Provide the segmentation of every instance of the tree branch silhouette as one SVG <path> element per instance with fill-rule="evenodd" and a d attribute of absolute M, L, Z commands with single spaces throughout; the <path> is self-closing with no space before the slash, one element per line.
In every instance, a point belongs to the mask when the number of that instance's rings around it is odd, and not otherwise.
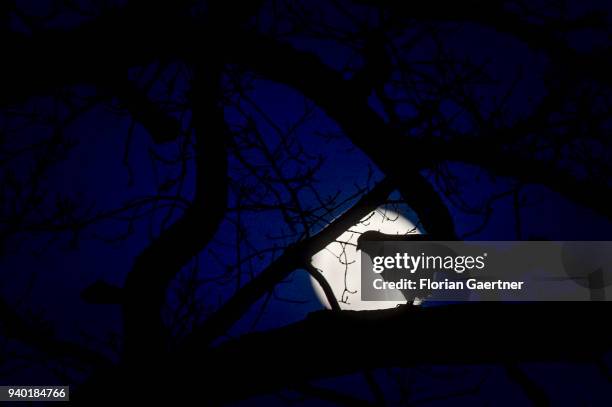
<path fill-rule="evenodd" d="M 584 29 L 608 30 L 605 16 L 599 14 L 562 18 L 532 11 L 528 2 L 454 1 L 404 2 L 392 0 L 332 2 L 327 6 L 347 19 L 337 27 L 305 2 L 205 2 L 188 0 L 161 5 L 131 1 L 82 16 L 81 22 L 53 29 L 53 15 L 38 17 L 25 14 L 14 1 L 0 5 L 0 27 L 4 48 L 1 103 L 2 115 L 51 129 L 52 136 L 16 150 L 6 138 L 25 134 L 8 126 L 0 132 L 0 250 L 17 235 L 69 233 L 78 242 L 82 230 L 107 219 L 119 219 L 131 229 L 136 220 L 166 211 L 152 240 L 136 258 L 122 288 L 99 280 L 82 293 L 90 303 L 120 304 L 123 314 L 123 353 L 117 366 L 108 366 L 84 348 L 38 334 L 2 301 L 0 311 L 7 333 L 57 356 L 76 355 L 100 369 L 82 386 L 82 397 L 92 397 L 110 385 L 134 397 L 131 381 L 138 386 L 167 383 L 158 396 L 168 399 L 187 383 L 200 388 L 202 378 L 189 376 L 194 368 L 212 373 L 203 398 L 218 403 L 287 388 L 348 404 L 361 401 L 313 386 L 310 381 L 381 367 L 429 364 L 501 364 L 534 402 L 545 403 L 546 396 L 516 365 L 521 362 L 564 361 L 595 362 L 610 348 L 610 335 L 583 316 L 606 318 L 603 308 L 502 304 L 452 305 L 434 308 L 405 306 L 387 311 L 344 312 L 323 275 L 310 264 L 311 258 L 399 190 L 401 200 L 417 213 L 420 225 L 434 239 L 454 240 L 458 237 L 452 209 L 463 204 L 456 196 L 449 164 L 465 163 L 520 184 L 540 184 L 612 220 L 612 193 L 609 179 L 611 58 L 608 45 L 587 51 L 575 49 L 565 35 Z M 76 201 L 60 197 L 45 210 L 43 181 L 52 163 L 62 160 L 70 144 L 63 133 L 66 122 L 101 104 L 140 123 L 156 146 L 148 151 L 153 162 L 181 169 L 156 182 L 153 194 L 95 214 Z M 536 77 L 544 85 L 540 99 L 519 114 L 507 106 L 515 85 L 477 89 L 495 82 L 485 64 L 451 52 L 444 38 L 449 23 L 485 27 L 491 34 L 512 38 L 546 59 Z M 385 177 L 375 186 L 347 196 L 345 184 L 336 195 L 323 198 L 316 179 L 325 161 L 308 153 L 295 134 L 296 129 L 320 112 L 337 125 L 349 144 L 365 155 L 364 166 L 373 165 L 367 180 Z M 260 316 L 280 283 L 298 269 L 305 269 L 320 283 L 334 312 L 314 312 L 303 321 L 230 340 L 224 335 L 264 297 Z M 305 98 L 303 115 L 285 130 L 248 95 L 259 79 L 286 86 Z M 247 235 L 244 216 L 278 214 L 279 234 L 267 237 L 270 247 L 257 247 Z M 236 288 L 227 299 L 205 298 L 218 306 L 204 312 L 194 304 L 199 284 L 226 284 Z M 302 43 L 315 39 L 334 42 L 350 56 L 340 68 Z M 233 254 L 215 254 L 215 239 L 225 221 L 232 225 Z M 39 96 L 51 98 L 57 110 L 70 110 L 69 118 L 42 114 L 30 103 Z M 178 283 L 185 288 L 169 324 L 161 316 Z M 10 165 L 30 154 L 33 171 L 20 177 Z M 510 195 L 505 191 L 485 199 L 485 224 L 495 201 Z M 146 83 L 135 71 L 153 68 L 158 72 Z M 337 354 L 359 355 L 340 364 L 328 363 Z M 191 175 L 196 177 L 193 197 L 184 185 Z M 278 356 L 287 343 L 301 351 Z M 179 152 L 168 159 L 161 150 L 175 146 Z M 212 260 L 200 267 L 199 256 L 206 250 Z M 379 344 L 402 352 L 373 351 Z M 238 383 L 230 395 L 224 390 L 226 383 Z M 308 128 L 309 141 L 323 136 Z M 166 87 L 167 97 L 161 98 L 154 92 Z M 129 146 L 134 128 L 132 123 L 125 142 Z M 224 272 L 215 276 L 213 259 Z M 352 7 L 369 12 L 365 20 Z M 420 45 L 429 51 L 412 54 Z M 177 91 L 181 79 L 187 90 Z M 161 79 L 171 71 L 173 80 Z M 184 130 L 185 116 L 192 121 Z"/>

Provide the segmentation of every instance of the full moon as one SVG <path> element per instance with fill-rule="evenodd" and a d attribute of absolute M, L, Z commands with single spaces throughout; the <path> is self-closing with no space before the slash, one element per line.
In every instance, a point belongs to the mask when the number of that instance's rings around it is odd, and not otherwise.
<path fill-rule="evenodd" d="M 323 250 L 312 257 L 312 264 L 314 268 L 321 272 L 331 287 L 342 310 L 368 310 L 392 308 L 406 301 L 361 301 L 361 255 L 356 249 L 357 240 L 362 233 L 372 230 L 387 234 L 394 234 L 401 235 L 422 233 L 415 224 L 399 213 L 382 206 L 369 214 L 331 243 Z M 331 308 L 322 289 L 316 280 L 311 277 L 311 283 L 318 298 L 325 307 Z"/>

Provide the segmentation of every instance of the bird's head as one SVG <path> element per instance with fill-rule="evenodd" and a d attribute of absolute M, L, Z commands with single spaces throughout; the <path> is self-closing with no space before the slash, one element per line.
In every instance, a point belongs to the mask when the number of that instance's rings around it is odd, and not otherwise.
<path fill-rule="evenodd" d="M 386 240 L 386 235 L 380 232 L 371 230 L 365 232 L 361 234 L 357 240 L 357 250 L 362 251 L 365 249 L 367 242 L 376 241 L 382 241 Z"/>

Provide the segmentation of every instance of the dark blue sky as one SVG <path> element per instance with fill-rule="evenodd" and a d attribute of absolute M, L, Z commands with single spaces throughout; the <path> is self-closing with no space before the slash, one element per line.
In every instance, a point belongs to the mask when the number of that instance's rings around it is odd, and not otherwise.
<path fill-rule="evenodd" d="M 4 297 L 13 302 L 24 298 L 29 308 L 41 312 L 60 336 L 104 347 L 110 332 L 120 334 L 120 306 L 86 304 L 79 294 L 98 279 L 121 286 L 136 257 L 159 231 L 167 213 L 161 211 L 155 215 L 135 221 L 131 229 L 125 220 L 105 220 L 86 229 L 75 244 L 67 234 L 48 245 L 49 234 L 26 234 L 19 248 L 0 257 L 1 290 Z M 45 205 L 52 209 L 59 197 L 68 197 L 95 211 L 109 211 L 132 199 L 156 194 L 158 185 L 179 172 L 180 165 L 153 166 L 152 153 L 172 158 L 180 150 L 178 143 L 155 145 L 140 124 L 133 126 L 125 113 L 118 114 L 106 105 L 89 110 L 66 128 L 65 137 L 76 142 L 67 159 L 52 167 L 45 181 Z M 286 131 L 301 118 L 305 108 L 312 108 L 312 115 L 295 130 L 296 141 L 303 147 L 307 165 L 322 157 L 324 162 L 316 174 L 315 189 L 322 197 L 340 193 L 339 198 L 349 197 L 373 175 L 370 184 L 383 177 L 364 153 L 353 146 L 329 117 L 297 91 L 265 79 L 252 79 L 248 95 L 253 104 L 241 99 L 239 106 L 252 116 L 266 144 L 272 149 L 281 141 L 277 130 Z M 480 89 L 482 98 L 494 100 L 512 83 L 520 65 L 521 79 L 509 102 L 511 115 L 522 116 L 546 93 L 540 75 L 549 68 L 545 57 L 506 35 L 491 35 L 491 30 L 469 25 L 450 28 L 444 39 L 446 46 L 460 56 L 487 63 L 492 85 Z M 520 189 L 520 198 L 526 202 L 520 211 L 522 239 L 571 240 L 612 240 L 612 226 L 607 219 L 541 186 L 527 185 Z M 591 366 L 542 365 L 530 367 L 530 374 L 539 379 L 559 404 L 573 400 L 598 400 L 612 390 Z M 303 319 L 307 313 L 322 308 L 313 293 L 308 275 L 301 269 L 277 287 L 255 329 L 267 329 Z M 493 194 L 508 190 L 515 182 L 509 178 L 496 178 L 476 167 L 451 162 L 448 168 L 461 184 L 460 199 L 477 208 Z M 201 278 L 222 275 L 235 256 L 235 213 L 229 213 L 209 247 L 200 254 L 198 267 Z M 468 238 L 474 240 L 513 240 L 517 238 L 513 195 L 496 200 L 488 225 Z M 262 248 L 286 242 L 276 242 L 271 238 L 288 229 L 279 212 L 246 213 L 242 218 L 252 246 Z M 310 38 L 288 38 L 296 47 L 316 53 L 324 62 L 335 69 L 346 67 L 359 68 L 361 63 L 355 51 L 331 41 L 322 41 Z M 223 284 L 204 284 L 198 293 L 205 311 L 210 311 L 228 298 L 236 287 L 231 279 Z M 477 228 L 484 216 L 468 214 L 450 205 L 459 237 Z M 492 400 L 501 392 L 508 395 L 504 405 L 516 405 L 525 401 L 500 378 L 498 384 L 485 386 L 483 397 Z M 503 375 L 498 367 L 479 367 L 469 371 L 465 383 L 485 374 L 490 383 Z M 234 107 L 235 97 L 224 111 L 231 128 L 237 131 L 245 124 L 244 116 Z M 261 300 L 231 331 L 235 335 L 251 328 L 261 305 Z M 32 127 L 17 134 L 17 144 L 42 136 L 46 130 Z M 183 196 L 190 199 L 193 192 L 193 165 L 188 163 Z M 573 39 L 577 48 L 588 49 L 595 46 L 595 37 L 584 34 Z M 363 379 L 353 377 L 327 385 L 349 390 Z M 413 59 L 424 58 L 432 52 L 431 43 L 426 43 L 414 49 Z M 239 179 L 243 175 L 235 158 L 230 158 L 230 178 Z M 299 197 L 305 206 L 314 205 L 314 194 L 306 191 Z M 384 117 L 379 101 L 374 94 L 370 99 L 371 106 Z M 450 101 L 442 107 L 445 114 L 453 115 L 457 107 Z M 37 102 L 42 110 L 52 110 L 52 103 L 43 98 Z M 305 163 L 288 163 L 285 171 L 300 170 Z M 14 165 L 22 172 L 32 165 L 27 160 Z M 440 386 L 434 378 L 422 381 L 434 389 Z M 262 157 L 246 151 L 246 157 L 256 163 Z M 188 75 L 179 76 L 179 89 L 188 82 Z M 129 158 L 126 163 L 126 138 L 130 131 Z M 399 114 L 412 114 L 411 110 L 398 107 Z M 110 242 L 104 240 L 124 234 L 125 238 Z M 255 264 L 261 268 L 271 259 L 265 258 Z M 380 381 L 386 384 L 385 372 L 378 371 Z M 236 204 L 234 194 L 230 192 L 230 207 Z M 279 400 L 264 398 L 271 406 Z M 336 17 L 340 27 L 349 24 Z M 165 220 L 177 219 L 178 211 Z M 414 153 L 406 150 L 407 160 Z M 189 113 L 181 119 L 187 124 Z M 154 87 L 152 94 L 163 91 Z"/>

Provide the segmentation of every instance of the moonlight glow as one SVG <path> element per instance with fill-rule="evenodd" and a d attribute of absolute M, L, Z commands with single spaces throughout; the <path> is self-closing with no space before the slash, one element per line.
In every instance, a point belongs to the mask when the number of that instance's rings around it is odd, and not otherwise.
<path fill-rule="evenodd" d="M 380 206 L 378 209 L 362 219 L 359 223 L 342 234 L 336 241 L 329 244 L 325 249 L 313 256 L 312 261 L 313 266 L 320 271 L 329 283 L 342 309 L 351 310 L 365 310 L 391 308 L 406 302 L 388 301 L 361 301 L 360 294 L 361 283 L 360 274 L 360 254 L 356 249 L 357 240 L 361 233 L 371 230 L 377 231 L 387 234 L 421 234 L 420 230 L 408 219 L 396 212 Z M 322 290 L 317 282 L 311 277 L 311 282 L 317 296 L 323 305 L 330 309 L 329 304 Z"/>

